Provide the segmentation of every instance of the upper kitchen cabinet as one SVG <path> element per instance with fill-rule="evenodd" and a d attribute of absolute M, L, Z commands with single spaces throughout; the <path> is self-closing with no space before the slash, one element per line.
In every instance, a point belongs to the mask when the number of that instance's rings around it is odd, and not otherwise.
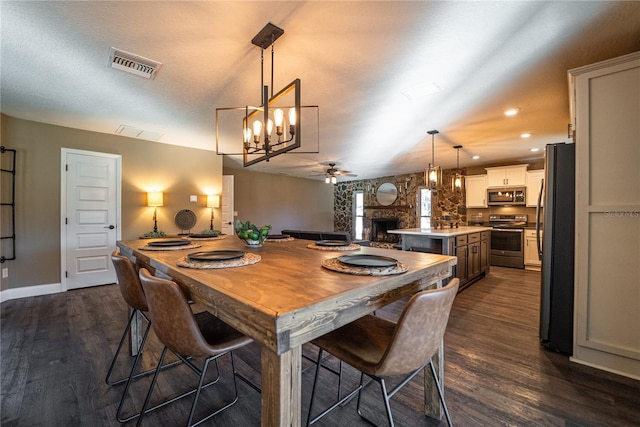
<path fill-rule="evenodd" d="M 640 51 L 628 55 L 569 71 L 570 90 L 575 118 L 576 174 L 576 211 L 575 302 L 575 331 L 573 356 L 571 360 L 634 378 L 640 379 L 640 312 L 638 308 L 640 293 L 640 195 L 638 188 L 640 181 L 640 125 Z"/>
<path fill-rule="evenodd" d="M 466 208 L 487 208 L 487 175 L 472 175 L 465 177 L 466 199 Z"/>
<path fill-rule="evenodd" d="M 527 164 L 518 165 L 499 167 L 486 168 L 487 174 L 487 184 L 488 188 L 518 186 L 526 186 L 526 180 Z"/>
<path fill-rule="evenodd" d="M 531 170 L 526 172 L 526 207 L 536 207 L 538 202 L 538 198 L 544 176 L 544 168 L 539 170 Z M 541 200 L 541 205 L 543 205 L 544 197 Z"/>

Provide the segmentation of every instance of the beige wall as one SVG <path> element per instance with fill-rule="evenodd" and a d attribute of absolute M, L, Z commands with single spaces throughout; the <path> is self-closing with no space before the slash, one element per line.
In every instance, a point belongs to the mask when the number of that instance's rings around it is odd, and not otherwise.
<path fill-rule="evenodd" d="M 210 214 L 204 195 L 210 192 L 221 193 L 222 158 L 211 151 L 192 149 L 147 141 L 44 124 L 1 115 L 1 144 L 17 151 L 16 196 L 16 259 L 2 264 L 2 268 L 9 267 L 9 277 L 0 283 L 0 289 L 60 283 L 60 221 L 61 147 L 122 155 L 122 216 L 121 233 L 123 239 L 132 239 L 153 228 L 153 208 L 146 206 L 146 191 L 156 188 L 164 191 L 164 206 L 158 209 L 158 227 L 168 233 L 180 233 L 174 222 L 174 216 L 180 209 L 190 209 L 198 216 L 195 232 L 209 227 Z M 3 208 L 1 220 L 4 225 L 10 218 L 9 211 Z M 3 241 L 2 253 L 9 257 L 10 249 L 8 241 Z M 189 203 L 190 194 L 198 195 L 198 203 Z M 6 177 L 2 177 L 2 188 L 5 189 Z M 218 209 L 216 228 L 220 227 Z"/>
<path fill-rule="evenodd" d="M 334 186 L 326 184 L 322 181 L 294 177 L 277 174 L 272 174 L 253 172 L 249 169 L 234 169 L 224 167 L 224 175 L 234 175 L 235 210 L 239 213 L 236 218 L 244 222 L 248 220 L 258 225 L 272 225 L 272 233 L 278 234 L 284 229 L 295 229 L 329 231 L 333 231 L 334 227 Z"/>
<path fill-rule="evenodd" d="M 181 233 L 174 221 L 175 214 L 182 209 L 191 209 L 199 219 L 193 231 L 197 232 L 209 228 L 210 209 L 206 208 L 206 193 L 221 193 L 222 177 L 222 157 L 211 151 L 192 149 L 147 141 L 56 126 L 1 115 L 1 145 L 17 150 L 16 197 L 16 259 L 3 263 L 2 268 L 9 268 L 9 278 L 0 280 L 0 290 L 30 286 L 60 283 L 60 223 L 61 147 L 122 155 L 122 214 L 121 235 L 123 239 L 134 239 L 153 228 L 153 208 L 146 206 L 146 192 L 153 189 L 164 191 L 164 206 L 158 208 L 158 228 L 169 234 Z M 244 169 L 226 169 L 225 174 L 235 175 L 235 209 L 240 220 L 272 225 L 275 233 L 285 228 L 333 230 L 333 187 L 320 181 L 254 172 Z M 2 237 L 10 220 L 10 210 L 2 208 Z M 10 242 L 3 240 L 2 254 L 10 257 Z M 220 209 L 215 209 L 214 227 L 220 229 Z M 2 175 L 1 187 L 4 193 L 9 180 Z M 198 203 L 189 202 L 189 195 L 198 195 Z"/>

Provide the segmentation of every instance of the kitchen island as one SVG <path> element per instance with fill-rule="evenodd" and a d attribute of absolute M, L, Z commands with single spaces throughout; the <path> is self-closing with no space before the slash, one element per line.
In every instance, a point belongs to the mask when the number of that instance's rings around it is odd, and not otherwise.
<path fill-rule="evenodd" d="M 491 240 L 490 235 L 492 228 L 479 226 L 464 226 L 456 228 L 428 229 L 415 228 L 388 230 L 387 233 L 402 235 L 402 250 L 434 253 L 446 255 L 457 256 L 458 260 L 454 276 L 460 278 L 460 290 L 483 277 L 489 272 L 490 245 Z"/>

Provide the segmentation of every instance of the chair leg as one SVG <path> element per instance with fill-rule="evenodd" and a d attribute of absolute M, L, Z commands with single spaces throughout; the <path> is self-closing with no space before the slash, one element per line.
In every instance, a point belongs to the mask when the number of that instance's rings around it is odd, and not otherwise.
<path fill-rule="evenodd" d="M 232 352 L 230 352 L 232 367 L 234 390 L 234 395 L 233 399 L 225 404 L 221 407 L 197 422 L 192 424 L 193 417 L 195 413 L 195 409 L 198 401 L 201 389 L 205 387 L 202 386 L 209 362 L 213 360 L 217 363 L 217 359 L 227 353 L 220 354 L 206 359 L 201 374 L 197 391 L 192 406 L 188 422 L 186 427 L 194 427 L 206 421 L 230 407 L 234 405 L 238 400 L 238 392 L 235 360 Z"/>
<path fill-rule="evenodd" d="M 111 375 L 114 368 L 115 364 L 125 340 L 130 330 L 130 326 L 134 317 L 138 310 L 133 310 L 126 325 L 122 335 L 117 349 L 113 357 L 111 362 L 106 376 L 105 381 L 107 385 L 114 385 L 122 382 L 127 380 L 127 378 L 122 378 L 121 380 L 113 381 L 110 380 Z"/>
<path fill-rule="evenodd" d="M 127 383 L 117 414 L 117 418 L 119 422 L 124 423 L 132 420 L 140 416 L 143 410 L 145 414 L 167 405 L 192 394 L 196 393 L 196 388 L 175 396 L 149 408 L 145 408 L 140 412 L 124 418 L 120 414 L 122 407 L 129 385 L 129 383 Z M 157 368 L 147 371 L 154 373 L 154 377 L 158 371 L 162 371 L 166 368 L 179 363 L 184 364 L 188 367 L 195 373 L 200 376 L 201 370 L 199 369 L 191 362 L 190 357 L 185 357 L 175 353 L 179 360 L 166 365 L 162 365 L 163 360 L 160 361 Z M 218 382 L 220 378 L 220 370 L 217 358 L 214 359 L 216 368 L 216 378 L 206 384 L 202 385 L 201 389 L 206 388 Z M 132 379 L 136 377 L 133 375 Z M 166 346 L 164 350 L 167 350 Z M 135 365 L 133 369 L 135 371 Z"/>
<path fill-rule="evenodd" d="M 137 414 L 131 417 L 124 418 L 121 414 L 128 391 L 132 381 L 136 377 L 134 374 L 140 361 L 142 357 L 144 345 L 148 336 L 150 329 L 151 325 L 149 322 L 143 336 L 140 347 L 137 352 L 134 362 L 129 375 L 126 380 L 126 384 L 116 413 L 116 418 L 119 422 L 123 423 L 129 421 L 137 416 Z M 150 373 L 156 371 L 153 369 L 146 372 Z M 158 370 L 160 365 L 158 365 Z"/>
<path fill-rule="evenodd" d="M 394 427 L 394 423 L 390 405 L 390 401 L 391 395 L 387 392 L 385 380 L 379 377 L 369 376 L 380 385 L 382 395 L 385 407 L 385 411 L 387 416 L 388 423 L 390 427 Z M 361 409 L 361 391 L 358 395 L 357 404 L 357 413 L 362 419 L 375 426 L 376 424 L 364 415 Z M 361 373 L 361 377 L 360 382 L 362 388 L 364 388 L 363 383 L 365 375 L 364 373 Z"/>
<path fill-rule="evenodd" d="M 451 427 L 453 426 L 449 413 L 448 409 L 445 402 L 443 391 L 437 377 L 437 374 L 433 365 L 433 363 L 431 359 L 430 358 L 429 363 L 429 364 L 438 392 L 445 414 L 448 424 Z"/>
<path fill-rule="evenodd" d="M 145 414 L 147 411 L 147 407 L 149 403 L 151 395 L 157 379 L 160 369 L 159 369 L 163 362 L 167 352 L 167 347 L 164 347 L 160 358 L 158 364 L 158 369 L 154 372 L 151 384 L 148 391 L 141 411 L 139 414 L 137 422 L 135 427 L 139 427 Z"/>
<path fill-rule="evenodd" d="M 318 355 L 318 361 L 312 389 L 312 392 L 307 420 L 307 427 L 313 424 L 333 410 L 339 406 L 341 406 L 352 399 L 362 388 L 362 382 L 357 388 L 350 392 L 344 397 L 340 398 L 340 391 L 342 372 L 342 362 L 341 362 L 339 371 L 337 372 L 327 367 L 322 366 L 321 362 L 322 356 L 322 349 Z M 320 370 L 322 367 L 339 376 L 339 381 L 338 400 L 332 405 L 313 418 L 311 416 L 314 398 Z"/>

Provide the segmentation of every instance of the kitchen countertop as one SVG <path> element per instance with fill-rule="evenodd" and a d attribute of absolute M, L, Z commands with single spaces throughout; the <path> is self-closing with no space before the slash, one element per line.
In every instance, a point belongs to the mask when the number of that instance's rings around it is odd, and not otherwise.
<path fill-rule="evenodd" d="M 426 229 L 416 228 L 402 229 L 388 230 L 387 232 L 389 233 L 405 235 L 410 235 L 440 238 L 445 237 L 452 237 L 472 233 L 486 231 L 491 231 L 492 227 L 474 226 L 462 226 L 457 228 L 434 229 L 432 228 Z"/>

